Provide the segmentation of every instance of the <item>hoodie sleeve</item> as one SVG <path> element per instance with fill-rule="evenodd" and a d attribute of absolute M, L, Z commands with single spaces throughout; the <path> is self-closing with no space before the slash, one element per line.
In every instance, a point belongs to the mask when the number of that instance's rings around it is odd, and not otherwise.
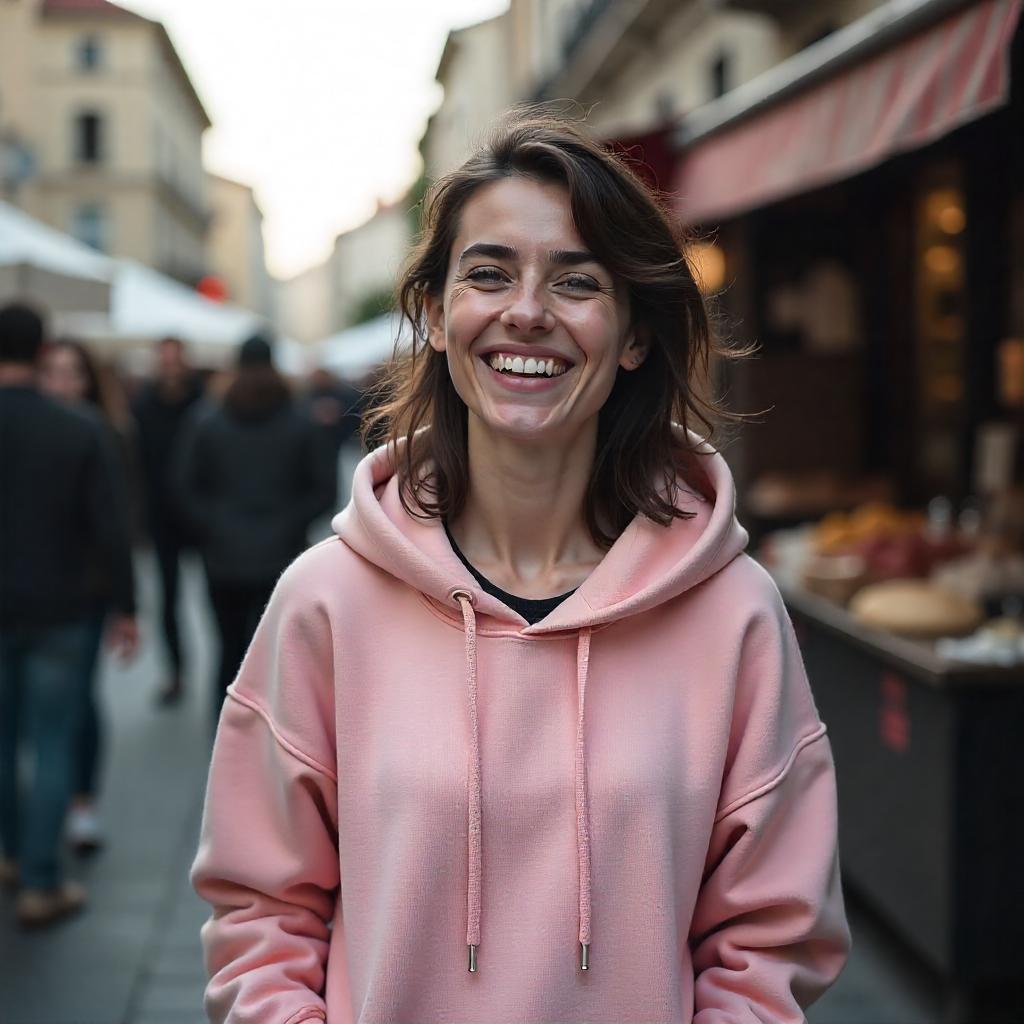
<path fill-rule="evenodd" d="M 825 728 L 818 718 L 791 623 L 774 583 L 764 576 L 765 608 L 750 625 L 744 639 L 725 775 L 690 934 L 695 976 L 695 1024 L 801 1024 L 805 1011 L 839 975 L 851 947 L 840 885 L 837 846 L 837 816 L 834 768 Z"/>
<path fill-rule="evenodd" d="M 308 594 L 301 567 L 308 554 L 292 566 L 279 581 L 234 684 L 229 688 L 218 729 L 209 776 L 199 849 L 192 871 L 193 886 L 214 912 L 201 931 L 209 980 L 204 1003 L 213 1024 L 295 1024 L 326 1019 L 323 993 L 330 934 L 340 879 L 337 846 L 337 782 L 335 767 L 332 644 L 326 614 Z"/>

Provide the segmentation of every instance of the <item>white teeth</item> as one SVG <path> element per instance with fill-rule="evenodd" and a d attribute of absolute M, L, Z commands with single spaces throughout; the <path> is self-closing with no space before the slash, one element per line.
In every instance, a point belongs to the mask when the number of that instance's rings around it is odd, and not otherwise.
<path fill-rule="evenodd" d="M 522 375 L 545 375 L 550 377 L 563 375 L 568 369 L 566 364 L 551 358 L 545 360 L 532 357 L 511 356 L 500 353 L 491 353 L 488 357 L 488 363 L 493 370 L 500 372 L 510 372 Z"/>

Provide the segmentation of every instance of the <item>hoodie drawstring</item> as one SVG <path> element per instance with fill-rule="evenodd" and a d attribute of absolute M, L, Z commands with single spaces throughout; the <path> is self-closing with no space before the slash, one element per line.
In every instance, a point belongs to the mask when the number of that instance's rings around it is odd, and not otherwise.
<path fill-rule="evenodd" d="M 469 957 L 468 969 L 471 973 L 477 970 L 476 954 L 480 939 L 482 857 L 481 852 L 481 781 L 477 700 L 476 622 L 470 595 L 463 591 L 454 593 L 461 606 L 464 624 L 471 728 L 471 745 L 468 769 L 469 794 L 468 811 L 468 867 L 467 897 L 468 911 L 467 942 Z"/>
<path fill-rule="evenodd" d="M 468 911 L 467 942 L 470 972 L 477 972 L 477 949 L 480 943 L 482 856 L 481 777 L 477 699 L 476 619 L 471 595 L 466 591 L 458 590 L 451 595 L 460 605 L 463 617 L 471 730 L 471 745 L 468 769 L 468 866 L 467 899 Z M 589 627 L 579 631 L 577 649 L 577 681 L 578 711 L 575 756 L 575 794 L 579 883 L 579 917 L 580 969 L 589 971 L 589 949 L 591 941 L 591 858 L 589 821 L 586 794 L 586 765 L 584 735 L 585 690 L 589 667 L 591 631 Z"/>
<path fill-rule="evenodd" d="M 584 720 L 585 692 L 589 663 L 591 630 L 588 626 L 578 633 L 577 660 L 578 717 L 577 724 L 575 785 L 579 878 L 579 921 L 580 969 L 589 970 L 589 949 L 591 938 L 591 870 L 589 822 L 586 793 L 586 766 L 584 736 Z"/>

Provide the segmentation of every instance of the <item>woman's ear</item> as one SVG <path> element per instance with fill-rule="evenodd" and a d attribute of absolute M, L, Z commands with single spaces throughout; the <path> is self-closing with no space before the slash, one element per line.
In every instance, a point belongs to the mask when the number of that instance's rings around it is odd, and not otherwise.
<path fill-rule="evenodd" d="M 424 295 L 424 308 L 426 313 L 428 333 L 428 342 L 435 351 L 442 352 L 446 351 L 446 340 L 444 318 L 443 296 L 435 296 L 427 291 Z"/>
<path fill-rule="evenodd" d="M 639 326 L 632 333 L 620 357 L 619 364 L 624 370 L 631 371 L 637 369 L 647 357 L 650 347 L 647 329 Z"/>

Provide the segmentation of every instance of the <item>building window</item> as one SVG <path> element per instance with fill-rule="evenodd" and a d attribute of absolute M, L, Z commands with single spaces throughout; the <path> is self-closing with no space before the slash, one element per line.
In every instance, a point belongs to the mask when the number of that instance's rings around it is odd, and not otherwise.
<path fill-rule="evenodd" d="M 109 216 L 104 206 L 97 203 L 85 203 L 75 209 L 72 217 L 71 234 L 86 245 L 101 252 L 108 252 L 110 247 L 110 225 Z"/>
<path fill-rule="evenodd" d="M 103 145 L 104 125 L 102 116 L 94 112 L 86 112 L 78 115 L 75 120 L 75 156 L 80 163 L 93 164 L 101 163 L 103 157 Z"/>
<path fill-rule="evenodd" d="M 88 35 L 77 40 L 75 48 L 75 64 L 78 70 L 88 72 L 94 71 L 103 66 L 103 48 L 100 38 L 95 35 Z"/>
<path fill-rule="evenodd" d="M 729 52 L 722 49 L 710 65 L 710 99 L 716 99 L 724 95 L 731 89 L 732 69 L 732 58 Z"/>

